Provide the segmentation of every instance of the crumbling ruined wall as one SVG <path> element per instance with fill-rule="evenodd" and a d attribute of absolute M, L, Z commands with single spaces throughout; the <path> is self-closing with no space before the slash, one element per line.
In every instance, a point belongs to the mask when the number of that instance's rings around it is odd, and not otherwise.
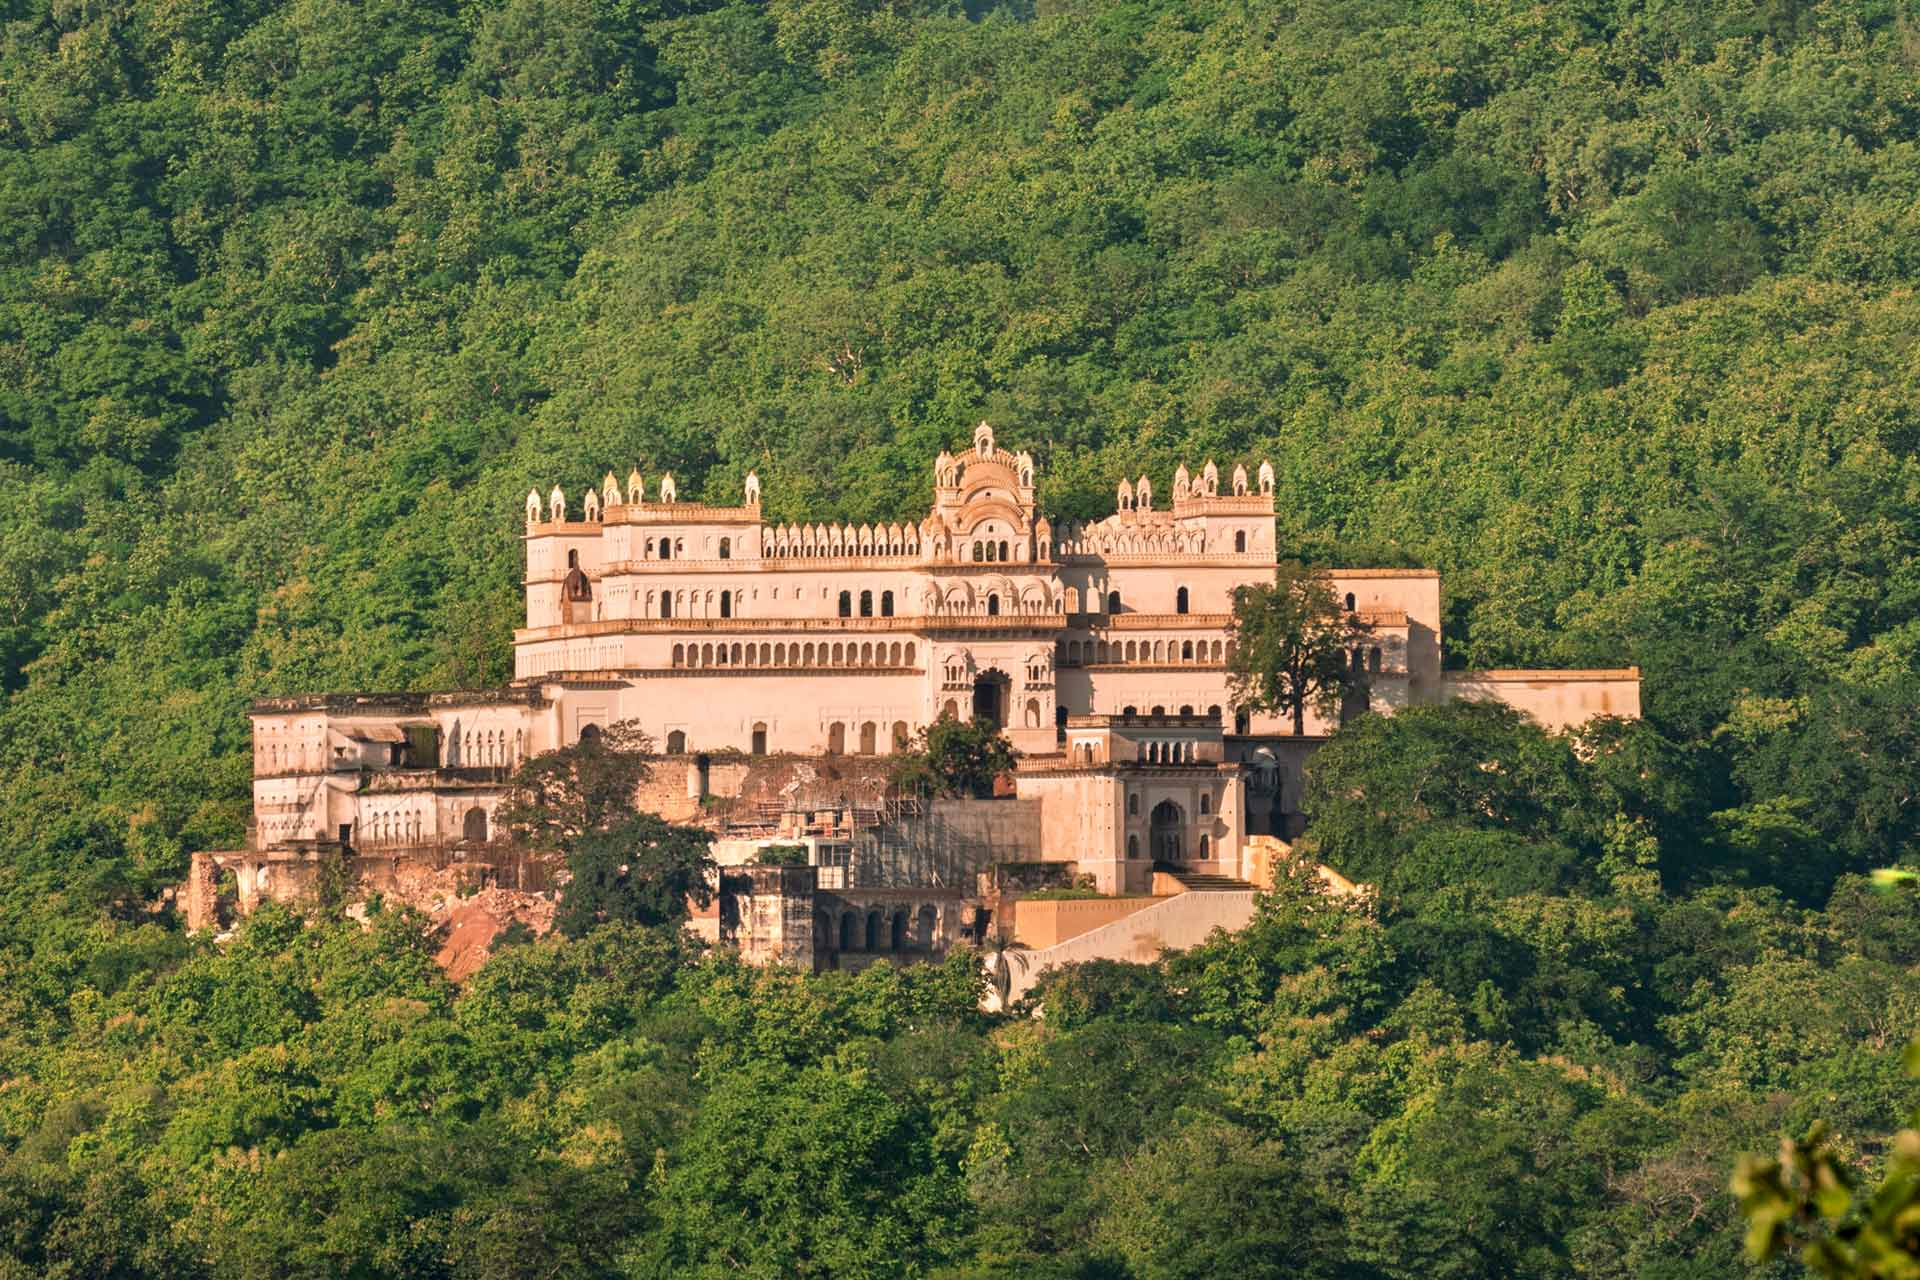
<path fill-rule="evenodd" d="M 816 869 L 808 866 L 755 866 L 729 870 L 722 878 L 722 939 L 734 943 L 745 962 L 758 965 L 785 965 L 811 972 L 815 966 L 814 908 Z"/>

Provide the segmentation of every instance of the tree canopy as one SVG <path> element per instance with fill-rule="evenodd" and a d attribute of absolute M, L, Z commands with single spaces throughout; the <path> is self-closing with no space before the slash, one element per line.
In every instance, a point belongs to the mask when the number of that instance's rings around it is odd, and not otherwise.
<path fill-rule="evenodd" d="M 1240 587 L 1235 590 L 1231 627 L 1232 642 L 1228 671 L 1234 706 L 1289 717 L 1295 735 L 1303 734 L 1306 711 L 1311 709 L 1324 719 L 1334 719 L 1353 680 L 1361 677 L 1348 659 L 1366 634 L 1356 617 L 1342 608 L 1324 571 L 1311 569 L 1296 560 L 1282 560 L 1273 582 Z"/>
<path fill-rule="evenodd" d="M 919 729 L 906 749 L 897 753 L 891 766 L 890 784 L 906 793 L 984 798 L 992 795 L 995 781 L 1013 768 L 1018 753 L 990 719 L 977 717 L 966 722 L 944 713 L 937 720 Z"/>

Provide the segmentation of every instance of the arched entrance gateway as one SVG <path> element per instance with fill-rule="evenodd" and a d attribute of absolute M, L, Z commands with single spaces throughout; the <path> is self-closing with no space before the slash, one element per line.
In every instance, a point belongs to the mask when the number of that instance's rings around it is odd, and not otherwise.
<path fill-rule="evenodd" d="M 994 669 L 980 672 L 973 683 L 971 714 L 974 719 L 986 718 L 997 728 L 1005 728 L 1007 724 L 1006 714 L 1011 682 L 1006 673 Z"/>
<path fill-rule="evenodd" d="M 1154 806 L 1150 816 L 1150 832 L 1152 855 L 1157 861 L 1178 862 L 1185 860 L 1184 837 L 1186 823 L 1184 813 L 1180 806 L 1171 800 L 1165 800 Z"/>

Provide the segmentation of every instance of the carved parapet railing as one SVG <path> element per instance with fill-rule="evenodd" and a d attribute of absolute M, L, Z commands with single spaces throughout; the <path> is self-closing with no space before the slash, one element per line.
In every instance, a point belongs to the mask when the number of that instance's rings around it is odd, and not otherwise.
<path fill-rule="evenodd" d="M 1232 624 L 1232 615 L 1228 613 L 1133 613 L 1124 612 L 1117 614 L 1073 614 L 1072 626 L 1096 631 L 1103 630 L 1199 629 L 1218 631 L 1227 629 Z"/>
<path fill-rule="evenodd" d="M 1058 613 L 1033 614 L 1029 613 L 1010 613 L 998 615 L 974 614 L 945 614 L 927 615 L 918 619 L 919 629 L 926 631 L 1019 631 L 1041 629 L 1063 629 L 1066 624 L 1066 615 Z"/>

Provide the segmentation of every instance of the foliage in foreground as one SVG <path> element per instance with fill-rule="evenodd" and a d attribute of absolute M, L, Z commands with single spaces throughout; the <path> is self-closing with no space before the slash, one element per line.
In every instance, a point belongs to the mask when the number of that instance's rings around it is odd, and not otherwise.
<path fill-rule="evenodd" d="M 1282 880 L 1248 928 L 1150 965 L 1098 962 L 1048 975 L 1039 988 L 1043 1018 L 982 1016 L 980 958 L 962 951 L 943 965 L 802 977 L 706 957 L 672 929 L 617 922 L 502 950 L 461 990 L 443 981 L 420 918 L 383 908 L 366 925 L 267 908 L 226 946 L 157 951 L 129 976 L 108 933 L 77 944 L 94 977 L 62 991 L 10 980 L 0 1110 L 0 1263 L 26 1274 L 197 1277 L 811 1276 L 1356 1277 L 1700 1277 L 1792 1274 L 1786 1262 L 1747 1263 L 1739 1209 L 1727 1188 L 1734 1155 L 1825 1118 L 1851 1139 L 1824 1148 L 1839 1165 L 1876 1167 L 1920 1091 L 1901 1068 L 1901 1046 L 1920 1011 L 1920 894 L 1843 878 L 1823 909 L 1800 908 L 1766 887 L 1662 888 L 1668 796 L 1604 722 L 1572 741 L 1490 708 L 1458 706 L 1349 726 L 1316 762 L 1315 786 L 1370 799 L 1379 839 L 1420 849 L 1367 903 L 1327 897 L 1312 874 Z M 1334 814 L 1318 838 L 1335 857 L 1348 820 Z"/>

